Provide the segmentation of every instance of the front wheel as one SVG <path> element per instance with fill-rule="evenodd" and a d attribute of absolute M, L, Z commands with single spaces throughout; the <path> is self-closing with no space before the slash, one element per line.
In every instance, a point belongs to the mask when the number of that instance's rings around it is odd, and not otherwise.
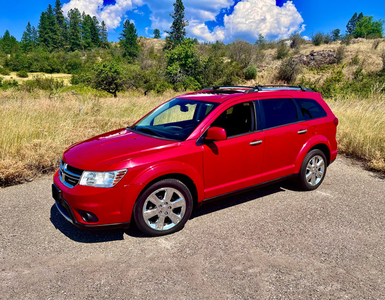
<path fill-rule="evenodd" d="M 183 228 L 184 225 L 188 220 L 191 214 L 193 206 L 193 202 L 191 193 L 187 187 L 181 181 L 174 179 L 166 179 L 155 183 L 146 189 L 144 193 L 138 198 L 134 208 L 134 218 L 137 226 L 142 232 L 150 236 L 159 236 L 173 233 Z"/>
<path fill-rule="evenodd" d="M 309 152 L 305 157 L 302 164 L 299 175 L 298 180 L 299 185 L 302 189 L 307 190 L 313 190 L 319 187 L 325 177 L 327 168 L 327 161 L 325 155 L 322 151 L 318 149 L 314 149 Z"/>

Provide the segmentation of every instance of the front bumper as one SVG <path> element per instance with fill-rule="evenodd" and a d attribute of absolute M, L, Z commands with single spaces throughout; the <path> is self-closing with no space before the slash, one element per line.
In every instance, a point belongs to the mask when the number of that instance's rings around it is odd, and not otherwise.
<path fill-rule="evenodd" d="M 139 191 L 140 186 L 132 185 L 109 188 L 97 188 L 77 185 L 72 188 L 65 186 L 60 180 L 57 171 L 54 176 L 54 182 L 52 186 L 52 195 L 55 200 L 55 204 L 58 210 L 63 216 L 68 221 L 80 228 L 98 228 L 103 229 L 111 227 L 118 228 L 125 228 L 129 226 L 131 220 L 132 210 Z M 86 218 L 85 214 L 91 215 L 96 217 L 90 219 Z"/>
<path fill-rule="evenodd" d="M 55 205 L 58 210 L 60 213 L 66 220 L 74 225 L 79 228 L 86 229 L 96 229 L 119 228 L 127 228 L 130 226 L 130 222 L 113 224 L 101 225 L 87 224 L 78 222 L 75 217 L 70 207 L 66 201 L 63 198 L 54 196 L 57 194 L 59 195 L 62 193 L 61 192 L 55 184 L 52 184 L 52 194 L 55 200 Z"/>

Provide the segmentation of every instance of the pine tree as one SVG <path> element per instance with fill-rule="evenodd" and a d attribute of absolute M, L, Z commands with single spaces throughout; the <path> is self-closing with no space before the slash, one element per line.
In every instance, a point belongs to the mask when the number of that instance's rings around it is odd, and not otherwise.
<path fill-rule="evenodd" d="M 123 31 L 120 35 L 119 40 L 120 38 L 120 44 L 123 49 L 123 56 L 127 58 L 129 61 L 133 61 L 138 55 L 139 51 L 139 46 L 137 41 L 138 35 L 137 37 L 137 32 L 134 24 L 129 21 L 130 20 L 125 20 L 124 24 L 123 25 Z"/>
<path fill-rule="evenodd" d="M 49 48 L 51 51 L 60 49 L 60 36 L 58 24 L 57 24 L 53 9 L 51 5 L 49 3 L 47 11 L 47 21 L 48 27 L 49 37 L 51 40 L 51 48 Z"/>
<path fill-rule="evenodd" d="M 341 36 L 340 35 L 340 29 L 336 29 L 331 32 L 333 41 L 337 41 L 340 40 Z"/>
<path fill-rule="evenodd" d="M 153 34 L 154 34 L 154 38 L 156 39 L 160 39 L 161 38 L 160 31 L 159 29 L 154 29 Z"/>
<path fill-rule="evenodd" d="M 101 41 L 101 45 L 103 48 L 107 48 L 109 47 L 108 40 L 108 33 L 106 25 L 104 21 L 103 20 L 101 24 L 100 37 Z"/>
<path fill-rule="evenodd" d="M 26 29 L 23 33 L 21 41 L 21 48 L 24 53 L 26 53 L 30 52 L 34 49 L 34 45 L 32 28 L 30 22 L 27 23 Z"/>
<path fill-rule="evenodd" d="M 39 39 L 38 32 L 35 27 L 36 26 L 32 26 L 32 32 L 31 37 L 32 35 L 32 40 L 34 47 L 36 47 L 38 43 L 38 37 Z"/>
<path fill-rule="evenodd" d="M 56 23 L 58 27 L 59 36 L 58 43 L 58 48 L 63 49 L 68 43 L 68 27 L 62 10 L 62 6 L 60 0 L 56 0 L 55 4 L 54 13 L 56 21 Z"/>
<path fill-rule="evenodd" d="M 81 15 L 78 9 L 74 8 L 75 9 L 71 9 L 68 13 L 69 23 L 69 43 L 71 51 L 81 50 L 82 48 L 81 26 L 80 28 L 81 21 Z"/>
<path fill-rule="evenodd" d="M 46 48 L 47 50 L 52 51 L 60 48 L 59 41 L 59 30 L 53 10 L 51 5 L 49 5 L 46 11 L 41 13 L 39 24 L 39 44 Z"/>
<path fill-rule="evenodd" d="M 166 48 L 168 49 L 172 49 L 176 47 L 178 45 L 185 39 L 186 31 L 185 27 L 188 26 L 188 21 L 184 20 L 184 12 L 185 8 L 183 4 L 182 0 L 175 0 L 177 1 L 173 4 L 174 8 L 174 13 L 170 15 L 174 19 L 170 29 L 172 30 L 166 33 L 170 34 L 166 37 Z"/>
<path fill-rule="evenodd" d="M 18 44 L 18 43 L 15 37 L 9 34 L 11 33 L 7 30 L 6 30 L 2 38 L 1 39 L 1 46 L 0 51 L 6 54 L 11 54 L 17 52 Z"/>
<path fill-rule="evenodd" d="M 346 29 L 347 34 L 352 35 L 354 32 L 356 28 L 357 23 L 362 19 L 363 15 L 362 11 L 358 16 L 356 11 L 349 21 L 347 25 L 346 24 L 347 31 Z"/>
<path fill-rule="evenodd" d="M 82 44 L 84 49 L 86 50 L 91 49 L 93 45 L 92 41 L 91 32 L 91 27 L 93 26 L 93 22 L 91 17 L 83 12 L 82 19 L 81 27 L 82 29 Z"/>
<path fill-rule="evenodd" d="M 45 11 L 41 13 L 38 28 L 38 42 L 39 46 L 42 46 L 49 49 L 52 47 L 51 42 L 49 35 L 48 21 L 47 16 L 47 11 L 46 13 Z"/>
<path fill-rule="evenodd" d="M 91 34 L 91 38 L 93 46 L 94 47 L 99 47 L 101 46 L 100 31 L 100 25 L 98 20 L 95 16 L 93 17 L 92 18 Z"/>

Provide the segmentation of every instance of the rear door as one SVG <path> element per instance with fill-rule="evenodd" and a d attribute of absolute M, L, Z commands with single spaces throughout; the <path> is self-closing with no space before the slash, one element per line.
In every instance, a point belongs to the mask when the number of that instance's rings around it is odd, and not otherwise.
<path fill-rule="evenodd" d="M 264 99 L 257 101 L 263 113 L 263 127 L 265 135 L 265 158 L 263 164 L 263 181 L 265 182 L 284 177 L 294 173 L 296 159 L 301 149 L 309 138 L 309 125 L 307 121 L 304 121 L 299 113 L 296 102 L 288 97 L 286 98 Z"/>
<path fill-rule="evenodd" d="M 203 153 L 203 160 L 205 191 L 205 198 L 211 198 L 238 190 L 261 183 L 262 181 L 261 177 L 264 151 L 264 133 L 258 126 L 259 120 L 256 119 L 254 103 L 249 101 L 234 105 L 224 109 L 220 115 L 216 118 L 210 126 L 224 128 L 228 136 L 227 140 L 211 142 L 206 142 L 202 145 Z"/>

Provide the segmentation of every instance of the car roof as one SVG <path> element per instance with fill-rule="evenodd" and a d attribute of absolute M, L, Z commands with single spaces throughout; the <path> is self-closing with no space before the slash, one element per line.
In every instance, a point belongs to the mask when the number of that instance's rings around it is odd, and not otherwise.
<path fill-rule="evenodd" d="M 309 93 L 311 93 L 313 98 L 315 94 L 319 94 L 314 92 L 310 89 L 299 86 L 259 86 L 254 87 L 240 86 L 220 87 L 216 86 L 212 88 L 208 88 L 201 91 L 194 92 L 185 94 L 177 97 L 179 98 L 195 100 L 208 102 L 221 103 L 225 102 L 235 97 L 246 96 L 250 96 L 250 94 L 257 94 L 261 96 L 263 95 L 265 96 L 267 95 L 272 97 L 285 95 L 286 96 L 303 98 L 304 94 L 310 96 Z"/>

